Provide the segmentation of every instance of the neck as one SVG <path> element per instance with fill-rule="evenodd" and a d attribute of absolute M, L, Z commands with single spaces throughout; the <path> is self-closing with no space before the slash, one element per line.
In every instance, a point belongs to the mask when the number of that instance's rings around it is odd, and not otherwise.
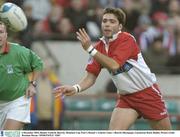
<path fill-rule="evenodd" d="M 0 53 L 3 53 L 6 45 L 6 43 L 4 43 L 0 45 Z"/>
<path fill-rule="evenodd" d="M 109 39 L 111 39 L 109 37 L 105 37 L 105 42 L 108 43 L 109 43 Z"/>
<path fill-rule="evenodd" d="M 2 49 L 3 45 L 0 45 L 0 52 L 2 52 Z"/>

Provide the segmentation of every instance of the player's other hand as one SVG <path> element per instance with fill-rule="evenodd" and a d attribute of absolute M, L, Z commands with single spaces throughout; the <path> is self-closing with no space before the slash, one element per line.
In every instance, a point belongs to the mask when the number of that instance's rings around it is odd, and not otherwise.
<path fill-rule="evenodd" d="M 89 36 L 83 27 L 82 29 L 80 29 L 76 32 L 77 38 L 81 43 L 84 50 L 87 50 L 88 48 L 91 44 L 91 40 Z"/>
<path fill-rule="evenodd" d="M 67 85 L 63 85 L 65 86 L 60 86 L 53 89 L 53 95 L 54 93 L 55 97 L 64 96 L 70 96 L 75 94 L 76 92 L 75 88 L 73 86 Z"/>
<path fill-rule="evenodd" d="M 31 83 L 27 89 L 26 88 L 25 97 L 28 98 L 29 98 L 35 95 L 36 94 L 36 90 L 34 86 L 33 86 Z"/>

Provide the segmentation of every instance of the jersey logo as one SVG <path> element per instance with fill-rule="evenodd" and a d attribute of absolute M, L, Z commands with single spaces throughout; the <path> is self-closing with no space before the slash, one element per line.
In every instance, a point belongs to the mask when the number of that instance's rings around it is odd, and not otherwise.
<path fill-rule="evenodd" d="M 10 65 L 5 66 L 7 67 L 7 73 L 10 74 L 14 73 L 13 68 L 13 67 L 14 66 Z"/>
<path fill-rule="evenodd" d="M 133 65 L 127 62 L 122 66 L 122 67 L 117 70 L 113 72 L 109 72 L 113 75 L 116 75 L 120 73 L 127 72 L 133 67 Z"/>

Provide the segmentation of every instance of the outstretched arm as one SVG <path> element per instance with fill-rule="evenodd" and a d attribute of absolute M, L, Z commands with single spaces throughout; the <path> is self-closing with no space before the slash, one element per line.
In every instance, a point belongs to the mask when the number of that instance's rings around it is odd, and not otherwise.
<path fill-rule="evenodd" d="M 78 92 L 81 92 L 87 89 L 92 86 L 95 82 L 97 77 L 93 74 L 88 72 L 87 71 L 87 75 L 77 84 L 73 86 L 69 85 L 60 86 L 55 88 L 53 93 L 57 96 L 62 95 L 60 96 L 66 95 L 64 96 L 69 96 L 73 95 Z M 78 87 L 75 86 L 79 85 L 78 86 Z"/>

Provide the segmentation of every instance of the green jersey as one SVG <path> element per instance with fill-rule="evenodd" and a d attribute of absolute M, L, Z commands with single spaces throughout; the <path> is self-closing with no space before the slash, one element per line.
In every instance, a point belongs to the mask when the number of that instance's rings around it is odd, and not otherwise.
<path fill-rule="evenodd" d="M 20 97 L 24 95 L 26 90 L 29 85 L 29 83 L 28 74 L 34 71 L 41 71 L 43 67 L 43 65 L 42 61 L 39 56 L 36 55 L 33 51 L 26 48 L 18 44 L 12 43 L 8 43 L 9 49 L 9 50 L 6 54 L 0 53 L 0 100 L 3 101 L 11 101 Z"/>

